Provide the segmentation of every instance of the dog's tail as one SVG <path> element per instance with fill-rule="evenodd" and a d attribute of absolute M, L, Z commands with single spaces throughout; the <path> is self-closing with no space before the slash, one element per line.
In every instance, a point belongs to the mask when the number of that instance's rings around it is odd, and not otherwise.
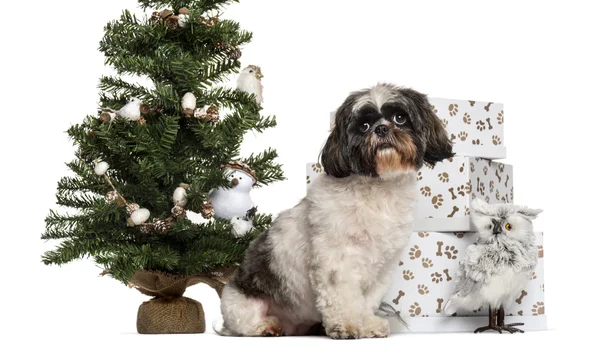
<path fill-rule="evenodd" d="M 386 302 L 382 301 L 378 309 L 375 313 L 377 316 L 384 317 L 389 317 L 393 318 L 397 320 L 406 328 L 410 330 L 410 329 L 406 321 L 402 316 L 400 311 L 395 310 L 393 306 Z"/>
<path fill-rule="evenodd" d="M 221 319 L 217 319 L 213 321 L 212 327 L 213 329 L 218 335 L 223 336 L 238 336 L 226 327 L 222 318 Z"/>

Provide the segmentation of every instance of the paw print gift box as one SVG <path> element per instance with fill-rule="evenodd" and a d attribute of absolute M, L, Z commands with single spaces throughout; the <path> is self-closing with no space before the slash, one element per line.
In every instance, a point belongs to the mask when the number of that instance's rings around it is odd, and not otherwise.
<path fill-rule="evenodd" d="M 425 165 L 418 173 L 418 182 L 419 194 L 413 224 L 413 231 L 474 231 L 470 221 L 470 202 L 477 197 L 484 199 L 489 203 L 513 203 L 513 166 L 475 157 L 456 156 L 439 164 L 432 168 Z M 311 182 L 324 172 L 320 164 L 316 163 L 307 163 L 307 183 L 309 188 Z"/>
<path fill-rule="evenodd" d="M 384 300 L 398 310 L 407 323 L 408 329 L 395 320 L 390 321 L 392 332 L 469 332 L 488 323 L 488 308 L 473 310 L 460 310 L 453 316 L 444 315 L 443 309 L 446 302 L 452 295 L 455 287 L 455 279 L 464 250 L 474 242 L 475 233 L 455 233 L 413 232 L 409 244 L 405 249 L 398 265 L 395 269 L 391 286 Z M 520 328 L 526 331 L 535 330 L 543 330 L 547 329 L 544 300 L 544 254 L 542 233 L 536 233 L 536 241 L 538 249 L 538 263 L 530 280 L 515 299 L 510 307 L 506 309 L 507 323 L 521 322 L 525 324 Z"/>

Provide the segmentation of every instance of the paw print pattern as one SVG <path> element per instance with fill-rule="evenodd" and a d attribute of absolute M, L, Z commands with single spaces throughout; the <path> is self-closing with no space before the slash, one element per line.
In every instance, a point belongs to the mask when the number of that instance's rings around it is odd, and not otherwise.
<path fill-rule="evenodd" d="M 421 295 L 425 295 L 429 293 L 429 291 L 428 287 L 423 284 L 419 284 L 418 287 L 418 293 Z"/>
<path fill-rule="evenodd" d="M 425 238 L 429 236 L 430 235 L 429 232 L 418 232 L 418 236 L 421 238 Z"/>
<path fill-rule="evenodd" d="M 498 124 L 503 124 L 504 122 L 504 117 L 503 110 L 501 110 L 498 114 L 497 118 Z"/>
<path fill-rule="evenodd" d="M 417 180 L 422 180 L 423 178 L 422 173 L 420 170 L 417 175 Z"/>
<path fill-rule="evenodd" d="M 462 131 L 458 134 L 458 138 L 462 141 L 466 141 L 467 137 L 468 137 L 468 133 L 464 131 Z"/>
<path fill-rule="evenodd" d="M 415 317 L 420 315 L 422 311 L 421 307 L 420 307 L 419 303 L 415 302 L 413 303 L 415 304 L 410 305 L 409 311 L 410 317 Z"/>
<path fill-rule="evenodd" d="M 489 183 L 489 190 L 492 191 L 493 191 L 495 186 L 494 187 L 494 182 L 492 179 Z"/>
<path fill-rule="evenodd" d="M 476 122 L 476 126 L 479 131 L 482 131 L 486 129 L 485 122 L 481 120 L 480 120 Z"/>
<path fill-rule="evenodd" d="M 428 258 L 423 258 L 422 260 L 422 264 L 424 268 L 429 268 L 433 267 L 433 262 Z"/>
<path fill-rule="evenodd" d="M 447 119 L 443 118 L 445 119 L 440 119 L 441 122 L 444 128 L 447 128 L 448 124 L 449 123 Z"/>
<path fill-rule="evenodd" d="M 480 139 L 474 139 L 473 141 L 472 139 L 472 144 L 475 145 L 482 145 Z"/>
<path fill-rule="evenodd" d="M 449 181 L 449 177 L 448 173 L 444 172 L 438 174 L 438 177 L 441 182 L 446 183 Z"/>
<path fill-rule="evenodd" d="M 458 105 L 456 104 L 450 104 L 448 108 L 449 112 L 449 114 L 451 117 L 455 116 L 458 112 Z"/>
<path fill-rule="evenodd" d="M 544 256 L 544 252 L 543 245 L 539 245 L 537 246 L 538 248 L 538 258 L 543 258 Z"/>
<path fill-rule="evenodd" d="M 468 113 L 464 113 L 463 118 L 463 122 L 467 124 L 468 125 L 472 124 L 471 123 L 471 117 Z"/>
<path fill-rule="evenodd" d="M 468 101 L 471 107 L 473 107 L 475 105 L 476 101 L 468 100 L 470 101 Z"/>
<path fill-rule="evenodd" d="M 418 245 L 414 245 L 414 246 L 410 248 L 410 250 L 409 255 L 411 260 L 417 259 L 420 258 L 420 257 L 422 253 Z"/>
<path fill-rule="evenodd" d="M 456 136 L 456 135 L 452 133 L 450 136 L 450 141 L 453 142 L 455 141 L 457 137 Z"/>
<path fill-rule="evenodd" d="M 431 107 L 432 111 L 436 114 L 438 113 L 438 111 L 435 105 L 432 105 Z"/>
<path fill-rule="evenodd" d="M 469 216 L 470 214 L 470 209 L 468 206 L 465 210 L 465 216 Z"/>
<path fill-rule="evenodd" d="M 449 258 L 447 259 L 455 259 L 457 258 L 458 250 L 454 248 L 456 247 L 454 246 L 447 246 L 446 245 L 444 254 Z"/>
<path fill-rule="evenodd" d="M 310 178 L 310 176 L 306 176 L 306 183 L 309 184 L 311 183 Z"/>
<path fill-rule="evenodd" d="M 461 173 L 463 173 L 465 169 L 465 167 L 464 163 L 463 163 L 460 168 L 459 171 Z"/>
<path fill-rule="evenodd" d="M 532 315 L 535 316 L 544 315 L 545 313 L 545 309 L 544 302 L 537 302 L 533 305 L 532 310 Z"/>
<path fill-rule="evenodd" d="M 322 165 L 319 163 L 314 163 L 316 164 L 312 164 L 312 168 L 314 172 L 319 173 L 321 173 L 323 170 Z"/>
<path fill-rule="evenodd" d="M 492 137 L 492 141 L 493 145 L 501 145 L 502 142 L 501 141 L 500 137 L 499 137 L 495 135 L 493 136 Z"/>
<path fill-rule="evenodd" d="M 532 272 L 530 279 L 530 280 L 534 280 L 538 278 L 537 277 L 536 272 Z"/>
<path fill-rule="evenodd" d="M 443 203 L 444 199 L 443 199 L 441 194 L 437 194 L 439 195 L 433 197 L 431 201 L 435 209 L 438 209 L 441 205 L 442 207 Z"/>
<path fill-rule="evenodd" d="M 423 186 L 425 187 L 421 187 L 420 190 L 422 194 L 423 195 L 427 197 L 431 196 L 431 188 L 428 186 Z"/>
<path fill-rule="evenodd" d="M 486 175 L 487 176 L 488 171 L 489 171 L 487 166 L 484 166 L 483 172 L 485 176 Z"/>
<path fill-rule="evenodd" d="M 465 233 L 463 232 L 454 232 L 455 236 L 460 239 L 462 239 L 465 235 Z"/>
<path fill-rule="evenodd" d="M 414 273 L 409 270 L 404 270 L 403 273 L 403 278 L 408 281 L 414 279 Z"/>
<path fill-rule="evenodd" d="M 443 281 L 443 279 L 442 274 L 438 273 L 439 272 L 435 272 L 431 274 L 432 282 L 437 283 L 439 283 Z"/>

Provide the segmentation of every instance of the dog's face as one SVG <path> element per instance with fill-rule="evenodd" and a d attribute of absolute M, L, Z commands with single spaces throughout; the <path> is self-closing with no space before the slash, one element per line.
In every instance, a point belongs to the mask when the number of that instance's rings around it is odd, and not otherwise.
<path fill-rule="evenodd" d="M 340 178 L 354 174 L 377 177 L 390 172 L 417 170 L 421 168 L 424 162 L 434 165 L 438 162 L 453 156 L 451 143 L 441 122 L 432 110 L 426 96 L 416 91 L 387 84 L 378 84 L 372 88 L 352 93 L 338 109 L 335 118 L 335 125 L 321 153 L 321 162 L 327 174 Z"/>

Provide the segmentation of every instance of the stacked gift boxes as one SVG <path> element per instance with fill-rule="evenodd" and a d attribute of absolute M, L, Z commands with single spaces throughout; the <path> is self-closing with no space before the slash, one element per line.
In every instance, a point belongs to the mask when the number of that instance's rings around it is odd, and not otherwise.
<path fill-rule="evenodd" d="M 399 309 L 408 323 L 408 328 L 396 322 L 391 323 L 393 332 L 445 332 L 468 331 L 488 323 L 487 308 L 476 311 L 460 311 L 452 316 L 444 315 L 442 308 L 454 289 L 453 279 L 458 269 L 458 264 L 466 247 L 475 241 L 474 228 L 470 221 L 470 203 L 478 197 L 490 203 L 513 203 L 513 166 L 494 161 L 506 157 L 506 149 L 504 145 L 504 118 L 503 105 L 498 103 L 429 98 L 434 110 L 445 126 L 449 136 L 453 142 L 456 156 L 432 167 L 425 165 L 418 173 L 419 198 L 416 206 L 411 239 L 396 269 L 391 288 L 384 300 Z M 510 308 L 506 309 L 508 322 L 524 322 L 523 330 L 542 330 L 546 328 L 544 300 L 543 254 L 543 239 L 541 233 L 536 233 L 539 261 L 531 280 Z M 307 185 L 324 172 L 318 163 L 308 163 L 307 168 Z M 333 124 L 334 111 L 329 124 Z"/>

